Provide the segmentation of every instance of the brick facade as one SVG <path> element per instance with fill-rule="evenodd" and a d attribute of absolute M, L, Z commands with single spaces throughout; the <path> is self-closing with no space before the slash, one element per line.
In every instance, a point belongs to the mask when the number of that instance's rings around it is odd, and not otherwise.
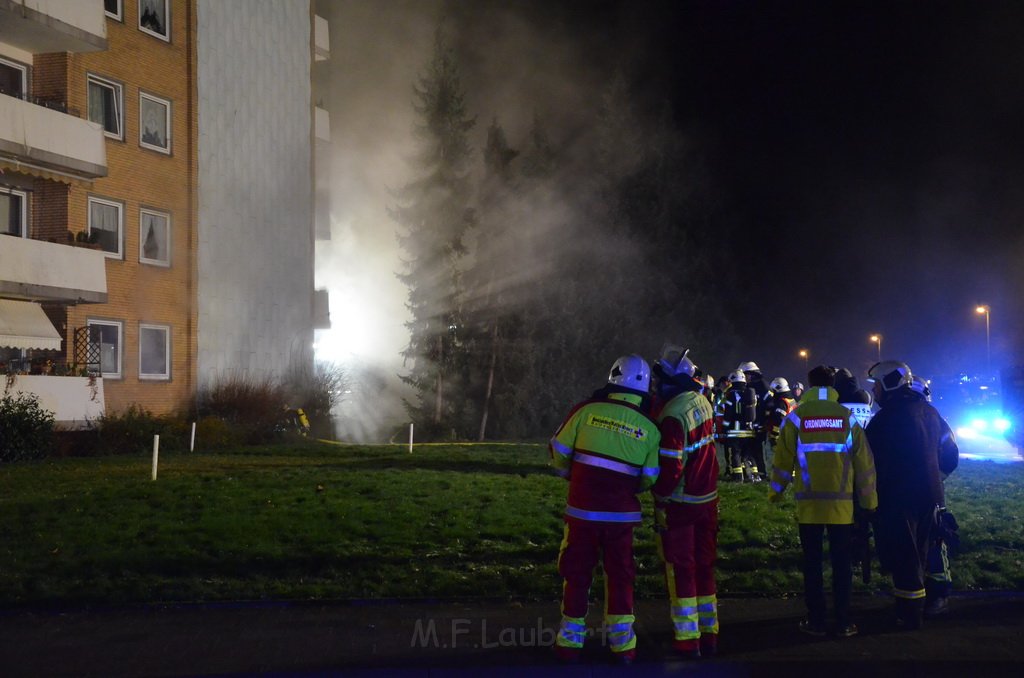
<path fill-rule="evenodd" d="M 87 76 L 94 75 L 121 85 L 123 101 L 123 139 L 106 139 L 108 176 L 93 181 L 91 186 L 71 186 L 67 201 L 66 229 L 76 231 L 88 229 L 88 205 L 90 196 L 112 201 L 122 206 L 122 257 L 106 260 L 108 303 L 69 306 L 66 338 L 70 349 L 73 330 L 94 319 L 122 323 L 121 379 L 105 378 L 107 413 L 117 413 L 135 402 L 157 414 L 181 410 L 191 397 L 195 382 L 195 247 L 196 126 L 194 76 L 195 1 L 171 0 L 169 43 L 138 29 L 138 2 L 124 2 L 123 21 L 107 19 L 107 51 L 61 55 L 66 58 L 67 100 L 70 107 L 88 112 Z M 143 147 L 140 142 L 140 92 L 171 102 L 170 155 Z M 140 379 L 140 326 L 144 324 L 170 329 L 170 379 Z M 169 267 L 141 262 L 140 212 L 143 208 L 169 215 Z"/>

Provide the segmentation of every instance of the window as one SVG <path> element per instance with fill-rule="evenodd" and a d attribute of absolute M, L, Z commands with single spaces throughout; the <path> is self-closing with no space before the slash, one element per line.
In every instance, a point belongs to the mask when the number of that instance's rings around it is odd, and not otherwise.
<path fill-rule="evenodd" d="M 95 242 L 99 243 L 103 251 L 115 258 L 123 258 L 122 247 L 122 205 L 117 202 L 92 197 L 88 197 L 88 232 Z"/>
<path fill-rule="evenodd" d="M 169 0 L 138 0 L 139 6 L 139 29 L 143 32 L 154 36 L 166 41 L 170 40 L 169 27 Z"/>
<path fill-rule="evenodd" d="M 139 143 L 143 147 L 169 154 L 170 150 L 170 135 L 171 127 L 170 112 L 171 108 L 170 101 L 148 94 L 140 92 L 139 105 L 139 130 L 140 138 Z"/>
<path fill-rule="evenodd" d="M 139 339 L 139 378 L 150 380 L 170 380 L 170 375 L 169 359 L 170 355 L 170 331 L 168 326 L 140 324 Z"/>
<path fill-rule="evenodd" d="M 97 347 L 100 358 L 100 365 L 99 372 L 103 378 L 122 378 L 121 356 L 122 336 L 122 323 L 115 321 L 88 320 L 87 324 L 89 328 L 89 343 Z"/>
<path fill-rule="evenodd" d="M 139 261 L 143 263 L 162 266 L 170 266 L 170 233 L 169 229 L 170 219 L 168 214 L 142 208 L 140 212 L 140 244 Z"/>
<path fill-rule="evenodd" d="M 119 139 L 123 139 L 123 97 L 122 88 L 120 84 L 96 76 L 88 75 L 88 120 L 101 124 L 108 136 Z"/>
<path fill-rule="evenodd" d="M 105 13 L 111 18 L 121 21 L 123 16 L 122 11 L 122 0 L 104 0 L 104 5 Z"/>
<path fill-rule="evenodd" d="M 27 93 L 27 68 L 23 65 L 15 62 L 0 58 L 0 94 L 4 94 L 20 98 L 24 98 Z"/>
<path fill-rule="evenodd" d="M 17 190 L 0 187 L 0 234 L 27 237 L 27 194 Z"/>

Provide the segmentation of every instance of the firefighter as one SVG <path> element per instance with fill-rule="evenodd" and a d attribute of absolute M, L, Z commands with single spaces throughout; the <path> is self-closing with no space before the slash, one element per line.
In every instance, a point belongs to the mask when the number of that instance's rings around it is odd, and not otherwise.
<path fill-rule="evenodd" d="M 791 391 L 795 399 L 799 402 L 804 392 L 805 388 L 802 382 L 797 381 L 791 387 Z"/>
<path fill-rule="evenodd" d="M 745 373 L 737 369 L 729 375 L 730 386 L 723 396 L 722 405 L 723 437 L 725 445 L 725 454 L 730 470 L 729 478 L 734 481 L 743 482 L 746 468 L 745 459 L 750 456 L 750 448 L 756 443 L 754 426 L 757 403 L 755 392 L 747 386 Z"/>
<path fill-rule="evenodd" d="M 873 511 L 877 505 L 874 464 L 864 431 L 847 409 L 838 403 L 832 368 L 817 366 L 808 375 L 809 387 L 797 408 L 786 417 L 777 442 L 769 496 L 772 502 L 780 501 L 787 486 L 793 482 L 803 559 L 803 574 L 808 618 L 799 624 L 800 631 L 815 636 L 826 635 L 826 601 L 823 586 L 823 538 L 827 530 L 832 571 L 832 587 L 837 637 L 849 637 L 859 633 L 850 618 L 850 599 L 852 587 L 852 538 L 855 500 L 865 511 Z"/>
<path fill-rule="evenodd" d="M 673 630 L 673 649 L 686 658 L 716 655 L 719 628 L 714 567 L 717 555 L 717 518 L 718 506 L 717 483 L 719 468 L 714 439 L 714 412 L 709 401 L 701 395 L 702 385 L 693 377 L 696 367 L 683 348 L 667 345 L 653 368 L 658 385 L 655 416 L 661 432 L 660 473 L 652 491 L 655 507 L 657 542 L 664 565 Z"/>
<path fill-rule="evenodd" d="M 604 622 L 610 647 L 617 662 L 630 663 L 635 657 L 633 594 L 635 567 L 633 555 L 633 527 L 641 522 L 641 505 L 637 495 L 651 488 L 658 476 L 660 434 L 657 426 L 641 409 L 648 395 L 651 373 L 647 362 L 637 354 L 617 358 L 610 371 L 607 385 L 588 400 L 575 406 L 549 443 L 552 464 L 558 474 L 569 480 L 568 499 L 564 514 L 565 528 L 558 560 L 558 572 L 563 578 L 562 617 L 555 645 L 556 656 L 565 661 L 577 661 L 582 651 L 589 592 L 595 567 L 602 558 L 606 589 Z"/>
<path fill-rule="evenodd" d="M 945 505 L 939 460 L 947 427 L 934 407 L 911 388 L 913 374 L 906 363 L 891 360 L 876 363 L 867 374 L 880 408 L 867 427 L 867 436 L 874 454 L 877 469 L 879 502 L 875 531 L 876 544 L 881 565 L 892 574 L 897 624 L 903 628 L 916 629 L 921 627 L 927 592 L 925 582 L 929 548 L 938 511 Z"/>
<path fill-rule="evenodd" d="M 949 564 L 949 546 L 948 541 L 957 535 L 947 535 L 943 525 L 937 524 L 937 534 L 932 534 L 927 557 L 927 570 L 925 578 L 926 601 L 923 613 L 927 617 L 937 616 L 948 612 L 948 601 L 952 586 L 951 574 Z M 958 467 L 959 451 L 955 435 L 943 417 L 943 434 L 940 442 L 938 462 L 943 481 Z M 911 389 L 917 393 L 927 402 L 932 403 L 929 382 L 915 374 L 912 378 Z M 939 512 L 937 521 L 949 523 L 954 531 L 956 524 L 950 513 L 944 509 Z"/>
<path fill-rule="evenodd" d="M 839 368 L 836 373 L 835 387 L 839 397 L 839 402 L 851 411 L 863 428 L 867 426 L 873 414 L 872 407 L 873 399 L 870 393 L 859 386 L 857 379 L 848 368 Z"/>
<path fill-rule="evenodd" d="M 756 443 L 747 446 L 744 462 L 747 477 L 754 482 L 760 482 L 766 470 L 764 450 L 767 438 L 766 424 L 768 407 L 771 394 L 759 367 L 752 361 L 747 361 L 740 364 L 737 369 L 743 371 L 746 378 L 747 387 L 753 390 L 756 396 L 755 418 L 753 425 Z"/>
<path fill-rule="evenodd" d="M 798 403 L 791 390 L 788 381 L 782 377 L 776 377 L 770 384 L 771 397 L 768 403 L 766 422 L 766 433 L 769 446 L 772 451 L 773 463 L 774 465 L 774 450 L 782 424 L 788 414 L 796 408 Z M 765 468 L 766 474 L 769 469 Z"/>

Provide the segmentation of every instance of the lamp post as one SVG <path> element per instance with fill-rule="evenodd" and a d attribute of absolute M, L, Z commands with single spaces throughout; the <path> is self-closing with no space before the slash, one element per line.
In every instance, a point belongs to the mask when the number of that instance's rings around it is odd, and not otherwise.
<path fill-rule="evenodd" d="M 986 372 L 990 371 L 990 307 L 987 305 L 980 305 L 976 307 L 976 313 L 985 315 L 986 325 Z"/>
<path fill-rule="evenodd" d="M 808 369 L 808 362 L 809 352 L 805 349 L 800 349 L 798 355 L 804 360 L 805 366 L 805 374 Z"/>
<path fill-rule="evenodd" d="M 874 334 L 869 337 L 871 341 L 877 344 L 878 353 L 877 353 L 879 363 L 881 360 L 881 351 L 883 335 L 879 334 Z"/>

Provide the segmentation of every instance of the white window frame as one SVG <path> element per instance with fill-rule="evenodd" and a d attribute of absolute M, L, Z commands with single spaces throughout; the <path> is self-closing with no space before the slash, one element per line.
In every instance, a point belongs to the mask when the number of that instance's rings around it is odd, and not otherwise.
<path fill-rule="evenodd" d="M 138 27 L 141 32 L 150 35 L 166 42 L 170 42 L 171 9 L 169 0 L 138 0 L 137 4 L 138 10 Z M 165 28 L 166 34 L 162 34 L 155 31 L 142 25 L 143 7 L 143 3 L 163 3 Z"/>
<path fill-rule="evenodd" d="M 105 10 L 105 13 L 107 17 L 114 19 L 122 23 L 124 14 L 123 9 L 123 0 L 116 0 L 117 8 L 116 14 Z"/>
<path fill-rule="evenodd" d="M 149 208 L 140 208 L 139 221 L 139 262 L 144 264 L 165 267 L 170 267 L 171 263 L 171 216 L 169 213 Z M 147 258 L 145 255 L 145 241 L 147 236 L 144 232 L 144 216 L 150 216 L 162 219 L 164 220 L 164 235 L 166 255 L 166 260 Z"/>
<path fill-rule="evenodd" d="M 29 83 L 29 72 L 28 68 L 25 64 L 7 59 L 9 58 L 0 57 L 0 63 L 22 72 L 22 88 L 20 93 L 19 91 L 20 98 L 24 99 L 28 93 Z"/>
<path fill-rule="evenodd" d="M 104 134 L 108 137 L 120 140 L 124 140 L 124 101 L 123 86 L 118 82 L 89 73 L 87 77 L 87 118 L 93 122 L 103 125 Z M 106 129 L 105 121 L 92 120 L 91 116 L 91 96 L 93 84 L 112 90 L 114 94 L 115 116 L 118 128 L 117 132 L 111 132 Z"/>
<path fill-rule="evenodd" d="M 123 322 L 119 321 L 92 319 L 87 319 L 87 327 L 100 326 L 116 327 L 117 331 L 117 346 L 116 357 L 117 367 L 116 371 L 104 372 L 102 362 L 102 355 L 101 354 L 100 372 L 100 376 L 106 379 L 123 379 L 124 333 Z M 90 331 L 89 342 L 92 338 Z"/>
<path fill-rule="evenodd" d="M 138 342 L 139 364 L 138 375 L 140 380 L 153 381 L 169 381 L 171 377 L 171 329 L 169 325 L 164 325 L 145 323 L 139 323 L 139 329 Z M 154 330 L 164 332 L 164 351 L 165 358 L 164 371 L 161 373 L 152 373 L 144 372 L 143 367 L 143 330 Z"/>
<path fill-rule="evenodd" d="M 144 148 L 150 149 L 167 155 L 171 155 L 171 140 L 172 134 L 171 101 L 155 95 L 149 94 L 140 90 L 139 95 L 139 145 Z M 145 129 L 143 107 L 145 101 L 163 107 L 164 111 L 165 146 L 161 146 L 144 141 L 143 136 Z"/>
<path fill-rule="evenodd" d="M 124 207 L 123 203 L 116 201 L 93 196 L 89 196 L 87 200 L 87 226 L 90 237 L 93 231 L 92 222 L 92 204 L 99 204 L 117 208 L 117 239 L 118 247 L 116 252 L 111 252 L 106 250 L 102 250 L 105 255 L 110 258 L 120 259 L 124 259 Z"/>
<path fill-rule="evenodd" d="M 0 193 L 18 196 L 21 200 L 21 232 L 20 237 L 24 238 L 28 238 L 29 225 L 28 220 L 28 194 L 24 191 L 12 188 L 4 187 L 0 186 Z"/>

